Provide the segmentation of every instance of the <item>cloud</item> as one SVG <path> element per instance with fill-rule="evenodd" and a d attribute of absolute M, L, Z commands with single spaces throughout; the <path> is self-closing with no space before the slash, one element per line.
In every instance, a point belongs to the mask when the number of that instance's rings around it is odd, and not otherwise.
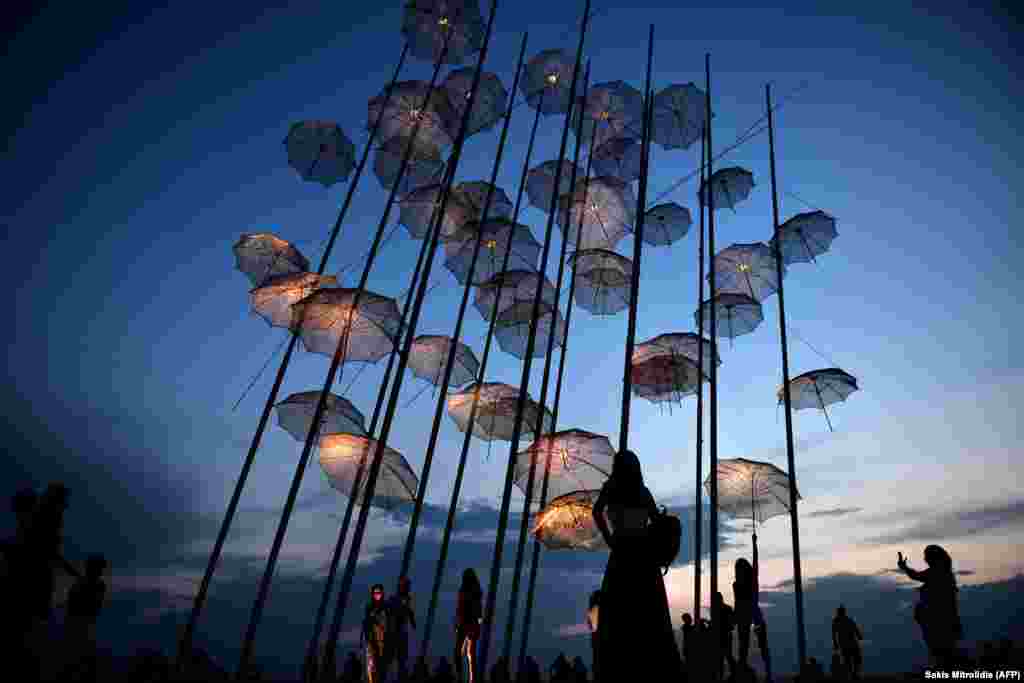
<path fill-rule="evenodd" d="M 829 517 L 834 517 L 843 516 L 859 512 L 864 508 L 858 507 L 848 507 L 846 508 L 841 507 L 824 510 L 814 511 L 805 516 L 810 518 Z"/>
<path fill-rule="evenodd" d="M 589 635 L 590 631 L 589 625 L 585 623 L 580 623 L 578 624 L 571 624 L 561 626 L 555 630 L 556 634 L 564 638 L 572 638 Z"/>
<path fill-rule="evenodd" d="M 906 517 L 919 516 L 915 522 L 897 531 L 877 535 L 864 540 L 865 542 L 884 545 L 896 544 L 908 541 L 928 542 L 970 537 L 993 531 L 1024 525 L 1024 498 L 1006 503 L 985 505 L 978 507 L 962 507 L 958 509 L 943 511 L 920 509 L 905 512 Z"/>

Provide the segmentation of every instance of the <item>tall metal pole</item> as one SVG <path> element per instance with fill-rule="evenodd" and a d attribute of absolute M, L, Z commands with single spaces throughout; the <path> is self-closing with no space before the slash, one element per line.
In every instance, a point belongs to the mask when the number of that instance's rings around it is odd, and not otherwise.
<path fill-rule="evenodd" d="M 806 635 L 804 617 L 798 517 L 797 505 L 798 501 L 795 479 L 795 458 L 792 419 L 792 410 L 789 380 L 788 350 L 785 317 L 785 310 L 783 290 L 783 270 L 776 176 L 774 137 L 774 126 L 772 108 L 770 83 L 766 87 L 766 99 L 768 114 L 770 161 L 773 209 L 773 247 L 775 255 L 778 290 L 780 337 L 782 357 L 783 393 L 785 412 L 786 439 L 789 491 L 789 506 L 793 551 L 793 564 L 796 606 L 798 649 L 798 672 L 803 670 L 806 654 Z"/>
<path fill-rule="evenodd" d="M 180 670 L 185 664 L 190 652 L 196 626 L 207 596 L 212 577 L 215 572 L 243 490 L 274 406 L 299 336 L 293 333 L 277 373 L 231 497 L 220 528 L 178 648 L 176 667 Z M 378 133 L 384 109 L 374 122 L 361 158 L 350 183 L 344 200 L 331 232 L 317 271 L 318 276 L 323 274 L 367 162 L 369 154 Z M 404 44 L 391 80 L 385 91 L 385 103 L 389 98 L 405 61 L 408 50 L 408 44 Z"/>
<path fill-rule="evenodd" d="M 696 425 L 696 465 L 695 526 L 694 591 L 694 621 L 699 625 L 701 609 L 702 527 L 703 519 L 702 502 L 703 498 L 702 475 L 703 440 L 704 352 L 704 317 L 701 308 L 704 299 L 705 217 L 704 201 L 699 198 L 700 208 L 698 250 L 698 311 L 701 311 L 698 317 L 698 381 Z M 706 154 L 706 126 L 701 132 L 701 150 L 700 187 L 704 187 Z M 711 363 L 715 364 L 715 359 L 711 358 Z"/>

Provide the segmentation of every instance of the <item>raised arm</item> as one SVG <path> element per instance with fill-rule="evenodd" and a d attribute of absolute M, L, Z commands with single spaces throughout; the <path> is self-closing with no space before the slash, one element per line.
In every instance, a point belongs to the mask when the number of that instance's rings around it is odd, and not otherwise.
<path fill-rule="evenodd" d="M 606 487 L 602 487 L 592 510 L 592 514 L 595 524 L 610 549 L 612 544 L 611 533 L 604 515 L 607 504 L 607 500 Z"/>

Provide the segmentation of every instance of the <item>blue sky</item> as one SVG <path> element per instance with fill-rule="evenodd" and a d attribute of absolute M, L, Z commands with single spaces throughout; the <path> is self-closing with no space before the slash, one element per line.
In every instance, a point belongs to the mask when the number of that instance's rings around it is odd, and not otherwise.
<path fill-rule="evenodd" d="M 231 246 L 242 232 L 274 231 L 316 260 L 345 191 L 301 182 L 286 162 L 280 142 L 294 120 L 335 119 L 361 150 L 367 100 L 384 88 L 401 50 L 399 3 L 370 16 L 356 2 L 241 10 L 180 2 L 169 8 L 78 15 L 71 7 L 44 9 L 11 40 L 3 71 L 14 90 L 5 161 L 6 286 L 14 305 L 7 352 L 5 481 L 42 485 L 60 475 L 74 486 L 67 552 L 108 551 L 118 589 L 100 627 L 116 650 L 129 651 L 142 641 L 168 646 L 209 548 L 272 378 L 267 370 L 236 412 L 231 407 L 284 336 L 247 312 L 247 279 L 233 268 Z M 840 589 L 871 595 L 906 587 L 886 574 L 898 548 L 916 558 L 925 542 L 946 542 L 974 594 L 1012 611 L 1011 583 L 1021 571 L 1020 361 L 1010 353 L 1020 327 L 1021 204 L 1014 187 L 1022 157 L 1016 20 L 994 7 L 945 16 L 905 3 L 864 4 L 851 17 L 795 1 L 779 8 L 597 5 L 586 49 L 597 82 L 621 79 L 642 87 L 648 23 L 656 23 L 654 85 L 703 81 L 703 53 L 712 53 L 716 151 L 731 143 L 763 114 L 765 81 L 790 100 L 776 114 L 782 219 L 813 206 L 836 215 L 840 236 L 817 266 L 796 265 L 786 279 L 792 374 L 837 364 L 858 377 L 862 390 L 833 410 L 834 434 L 817 412 L 796 414 L 805 578 L 825 609 Z M 300 446 L 277 428 L 264 441 L 201 633 L 211 650 L 231 662 Z M 313 463 L 306 477 L 256 651 L 269 668 L 290 671 L 298 661 L 342 506 Z M 780 374 L 776 299 L 771 298 L 761 328 L 721 347 L 719 456 L 767 459 L 785 466 L 783 421 L 773 401 Z M 599 318 L 575 312 L 560 424 L 617 437 L 626 316 Z M 693 504 L 693 400 L 669 413 L 637 399 L 630 438 L 655 496 L 678 507 Z M 692 329 L 696 295 L 696 239 L 693 231 L 672 248 L 644 249 L 637 338 Z M 541 653 L 584 653 L 587 640 L 571 635 L 603 566 L 603 558 L 546 555 L 533 642 Z M 550 47 L 574 48 L 580 6 L 525 1 L 501 8 L 486 67 L 510 86 L 523 30 L 530 29 L 528 56 Z M 468 564 L 486 572 L 508 446 L 474 444 L 462 499 L 473 506 L 451 558 L 451 575 Z M 766 136 L 761 134 L 719 162 L 751 169 L 757 185 L 749 200 L 717 220 L 717 246 L 768 239 L 772 227 Z M 788 521 L 777 518 L 760 531 L 766 574 L 781 590 L 770 616 L 782 663 L 793 660 Z M 872 599 L 859 611 L 846 603 L 868 630 L 903 629 L 902 646 L 867 647 L 868 669 L 904 669 L 923 659 L 923 648 L 908 616 Z M 340 271 L 366 252 L 386 197 L 374 177 L 364 177 L 328 272 Z M 357 585 L 393 580 L 402 522 L 374 516 Z M 370 279 L 370 289 L 395 298 L 403 293 L 419 247 L 400 229 L 387 244 Z M 434 409 L 429 390 L 400 412 L 389 443 L 418 469 Z M 461 289 L 438 261 L 418 333 L 449 334 Z M 446 505 L 462 435 L 446 417 L 427 496 L 430 504 Z M 654 150 L 650 202 L 697 166 L 697 147 L 685 152 Z M 514 198 L 533 112 L 519 106 L 498 183 Z M 469 140 L 458 179 L 487 179 L 498 135 L 494 130 Z M 284 386 L 286 394 L 321 387 L 327 359 L 299 352 Z M 436 523 L 419 544 L 418 591 L 426 593 L 439 535 Z M 383 365 L 367 369 L 348 398 L 369 415 Z M 674 614 L 690 608 L 691 563 L 669 574 Z M 544 118 L 534 163 L 556 157 L 562 118 Z M 487 379 L 518 384 L 519 363 L 498 351 Z M 486 327 L 472 310 L 462 339 L 480 353 Z M 721 556 L 728 566 L 747 545 L 741 524 Z M 697 211 L 692 180 L 666 197 Z M 530 207 L 519 217 L 542 239 L 546 215 Z M 431 66 L 413 61 L 401 77 L 428 79 Z M 402 406 L 424 386 L 410 376 L 404 384 Z M 568 579 L 579 588 L 569 599 L 553 588 Z M 994 628 L 980 616 L 969 635 Z M 536 363 L 531 393 L 538 395 L 540 363 Z M 351 287 L 360 264 L 343 273 Z"/>

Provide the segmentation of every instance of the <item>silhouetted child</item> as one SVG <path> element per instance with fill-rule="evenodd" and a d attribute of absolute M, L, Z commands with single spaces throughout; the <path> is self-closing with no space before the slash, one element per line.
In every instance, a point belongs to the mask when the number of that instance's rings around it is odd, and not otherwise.
<path fill-rule="evenodd" d="M 96 660 L 96 645 L 95 628 L 97 619 L 104 603 L 107 587 L 102 577 L 107 567 L 107 561 L 103 555 L 95 554 L 87 558 L 85 574 L 76 580 L 70 589 L 65 604 L 65 630 L 64 651 L 67 658 L 64 677 L 72 677 L 76 671 L 81 675 L 91 679 L 95 677 Z"/>
<path fill-rule="evenodd" d="M 409 645 L 409 627 L 415 628 L 416 624 L 410 580 L 404 575 L 399 581 L 397 593 L 388 600 L 389 632 L 387 639 L 390 652 L 388 658 L 389 662 L 394 661 L 397 665 L 399 681 L 404 683 L 408 674 L 407 665 Z"/>
<path fill-rule="evenodd" d="M 857 679 L 860 675 L 862 660 L 860 645 L 859 641 L 862 640 L 862 635 L 857 625 L 847 614 L 844 606 L 840 605 L 837 609 L 832 625 L 832 636 L 834 648 L 841 656 L 845 672 L 850 678 Z"/>
<path fill-rule="evenodd" d="M 387 604 L 384 598 L 384 589 L 382 584 L 375 584 L 371 589 L 371 599 L 366 608 L 363 624 L 363 634 L 366 645 L 366 667 L 368 683 L 383 683 L 386 677 L 387 663 L 385 659 L 387 645 L 386 640 L 388 621 L 388 615 Z"/>
<path fill-rule="evenodd" d="M 572 676 L 573 683 L 588 683 L 588 672 L 584 662 L 581 657 L 578 656 L 573 659 Z"/>
<path fill-rule="evenodd" d="M 713 612 L 713 622 L 712 626 L 718 637 L 721 656 L 728 665 L 730 676 L 736 676 L 736 661 L 732 651 L 733 647 L 734 612 L 731 606 L 725 603 L 723 595 L 719 592 L 714 595 Z M 714 666 L 720 666 L 720 662 L 716 662 Z"/>
<path fill-rule="evenodd" d="M 950 555 L 939 545 L 930 545 L 925 548 L 924 559 L 929 568 L 920 572 L 910 569 L 902 554 L 898 552 L 898 567 L 910 578 L 923 583 L 920 589 L 920 600 L 914 611 L 914 617 L 921 627 L 923 638 L 938 668 L 951 669 L 957 661 L 956 642 L 964 636 L 957 603 L 957 588 Z"/>

